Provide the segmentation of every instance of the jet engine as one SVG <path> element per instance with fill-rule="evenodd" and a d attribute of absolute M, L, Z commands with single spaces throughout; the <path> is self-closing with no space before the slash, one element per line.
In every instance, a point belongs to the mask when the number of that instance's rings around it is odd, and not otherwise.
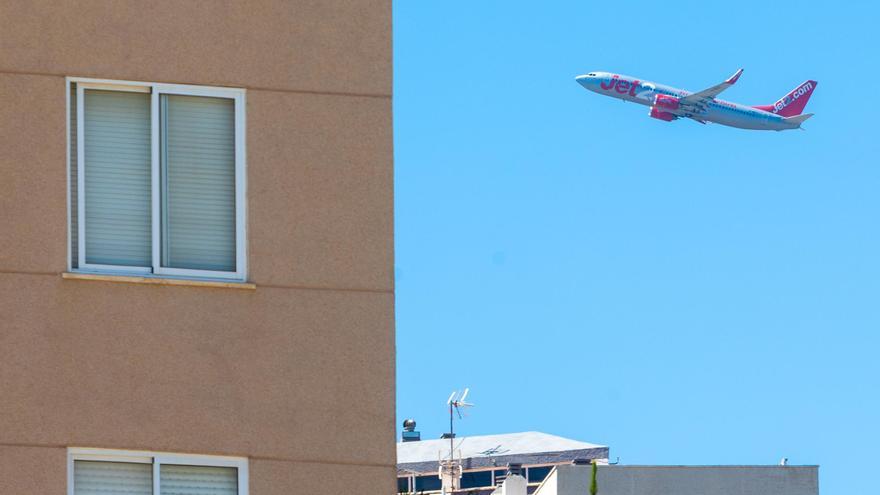
<path fill-rule="evenodd" d="M 678 98 L 662 94 L 657 94 L 655 97 L 654 103 L 649 113 L 650 117 L 669 122 L 677 118 L 677 116 L 669 111 L 667 110 L 677 110 L 680 105 Z"/>
<path fill-rule="evenodd" d="M 652 106 L 649 115 L 650 117 L 662 120 L 668 122 L 676 119 L 675 115 L 669 112 L 663 111 L 659 109 L 655 106 Z"/>

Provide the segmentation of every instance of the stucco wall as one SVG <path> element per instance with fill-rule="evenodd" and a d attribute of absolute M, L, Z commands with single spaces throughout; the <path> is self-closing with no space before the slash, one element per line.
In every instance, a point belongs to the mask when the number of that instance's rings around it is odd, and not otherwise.
<path fill-rule="evenodd" d="M 597 479 L 598 494 L 603 495 L 670 495 L 818 495 L 818 467 L 814 466 L 612 466 L 598 466 Z M 589 492 L 591 474 L 591 466 L 566 465 L 557 467 L 537 490 L 535 495 L 582 495 Z"/>
<path fill-rule="evenodd" d="M 393 238 L 390 0 L 142 2 L 128 1 L 26 2 L 0 2 L 0 320 L 0 478 L 0 493 L 66 493 L 65 447 L 74 446 L 249 456 L 252 494 L 336 492 L 357 485 L 366 493 L 392 493 L 395 477 L 394 427 Z M 247 89 L 248 269 L 257 290 L 157 286 L 61 279 L 67 265 L 65 76 L 242 87 Z M 34 468 L 50 475 L 33 477 Z"/>
<path fill-rule="evenodd" d="M 221 0 L 160 0 L 149 2 L 129 0 L 6 0 L 0 4 L 3 31 L 0 40 L 0 70 L 9 71 L 151 81 L 237 86 L 267 89 L 366 94 L 386 96 L 391 93 L 391 2 L 387 0 L 265 0 L 243 1 Z"/>

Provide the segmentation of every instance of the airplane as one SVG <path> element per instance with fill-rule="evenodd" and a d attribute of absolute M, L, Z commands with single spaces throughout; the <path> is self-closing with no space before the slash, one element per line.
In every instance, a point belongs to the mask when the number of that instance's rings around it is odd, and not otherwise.
<path fill-rule="evenodd" d="M 593 72 L 575 77 L 577 82 L 590 91 L 651 107 L 648 116 L 668 122 L 681 118 L 688 118 L 704 124 L 711 122 L 744 129 L 781 131 L 801 128 L 801 124 L 813 115 L 801 113 L 818 83 L 813 80 L 806 81 L 771 105 L 749 106 L 716 99 L 719 94 L 737 82 L 744 70 L 740 69 L 722 83 L 694 93 L 624 75 L 601 72 Z"/>

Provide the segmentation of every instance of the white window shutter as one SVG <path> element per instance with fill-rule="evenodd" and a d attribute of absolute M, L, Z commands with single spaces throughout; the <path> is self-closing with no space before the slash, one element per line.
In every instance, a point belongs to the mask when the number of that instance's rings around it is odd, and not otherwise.
<path fill-rule="evenodd" d="M 235 100 L 224 98 L 172 95 L 161 95 L 162 133 L 162 266 L 170 268 L 236 272 L 235 135 Z"/>
<path fill-rule="evenodd" d="M 76 460 L 74 464 L 74 495 L 152 495 L 152 464 L 147 464 L 116 462 L 84 461 Z"/>
<path fill-rule="evenodd" d="M 150 94 L 85 89 L 84 95 L 84 158 L 85 188 L 85 260 L 87 264 L 115 265 L 149 267 L 152 259 L 151 218 L 151 120 Z"/>
<path fill-rule="evenodd" d="M 238 495 L 238 473 L 235 467 L 217 467 L 162 464 L 160 468 L 160 487 L 161 495 Z"/>

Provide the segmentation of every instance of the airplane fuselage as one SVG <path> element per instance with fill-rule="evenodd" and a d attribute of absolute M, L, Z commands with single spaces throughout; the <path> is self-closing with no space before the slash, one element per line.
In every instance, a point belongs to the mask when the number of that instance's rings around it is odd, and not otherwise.
<path fill-rule="evenodd" d="M 716 98 L 703 108 L 697 109 L 682 109 L 675 112 L 676 117 L 685 117 L 700 121 L 711 122 L 738 128 L 760 130 L 784 130 L 798 128 L 798 124 L 794 124 L 779 115 L 749 106 L 721 100 Z M 654 106 L 657 95 L 664 95 L 676 98 L 682 98 L 692 94 L 691 92 L 625 75 L 602 72 L 596 72 L 588 75 L 578 77 L 577 81 L 588 90 L 604 95 L 650 107 Z"/>

